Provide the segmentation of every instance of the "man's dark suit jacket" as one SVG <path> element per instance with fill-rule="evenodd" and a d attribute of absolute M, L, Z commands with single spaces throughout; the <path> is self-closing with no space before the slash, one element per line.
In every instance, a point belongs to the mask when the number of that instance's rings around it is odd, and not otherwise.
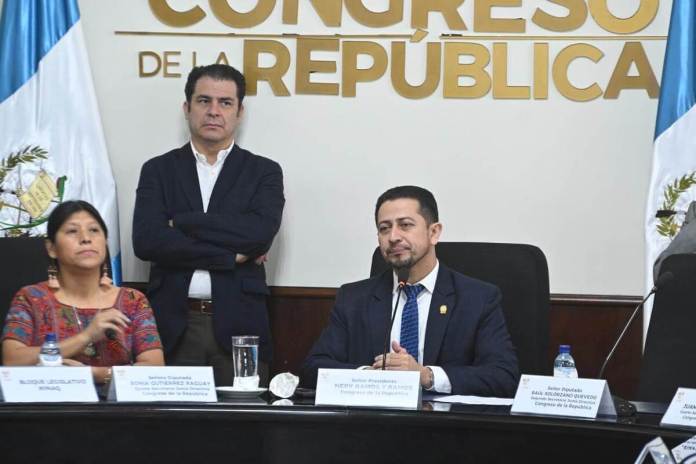
<path fill-rule="evenodd" d="M 429 312 L 425 338 L 423 364 L 443 367 L 452 385 L 452 394 L 509 397 L 513 396 L 518 382 L 518 368 L 516 355 L 507 330 L 500 304 L 501 292 L 493 285 L 467 277 L 448 268 L 441 263 Z M 385 337 L 392 309 L 393 275 L 391 270 L 373 278 L 345 285 L 339 289 L 329 323 L 305 361 L 303 383 L 315 386 L 318 368 L 356 368 L 363 365 L 372 365 L 375 357 L 383 352 Z M 440 308 L 444 305 L 447 309 L 443 315 Z"/>
<path fill-rule="evenodd" d="M 253 154 L 234 145 L 224 163 L 210 198 L 208 209 L 204 212 L 194 155 L 190 143 L 148 161 L 143 165 L 137 190 L 133 224 L 133 245 L 136 256 L 152 262 L 148 297 L 153 308 L 165 351 L 171 351 L 186 328 L 188 311 L 187 300 L 189 286 L 194 269 L 210 271 L 214 309 L 213 320 L 216 340 L 231 351 L 231 335 L 260 335 L 259 357 L 268 363 L 271 357 L 270 333 L 266 303 L 267 289 L 264 266 L 253 263 L 255 258 L 267 252 L 280 225 L 284 202 L 282 170 L 276 162 Z M 237 252 L 251 257 L 245 264 L 234 264 Z M 171 219 L 174 227 L 167 225 Z"/>

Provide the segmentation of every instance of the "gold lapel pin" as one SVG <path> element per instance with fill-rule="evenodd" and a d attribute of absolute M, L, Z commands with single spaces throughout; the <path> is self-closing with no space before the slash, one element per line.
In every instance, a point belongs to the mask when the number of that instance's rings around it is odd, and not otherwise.
<path fill-rule="evenodd" d="M 441 315 L 446 315 L 447 311 L 447 306 L 445 305 L 441 305 L 439 309 Z"/>

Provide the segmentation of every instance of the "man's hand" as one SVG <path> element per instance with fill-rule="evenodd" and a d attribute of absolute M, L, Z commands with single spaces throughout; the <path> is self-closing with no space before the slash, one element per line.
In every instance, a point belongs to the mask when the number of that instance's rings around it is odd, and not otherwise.
<path fill-rule="evenodd" d="M 386 363 L 386 369 L 391 370 L 414 371 L 420 371 L 421 366 L 414 357 L 409 354 L 398 342 L 392 340 L 392 348 L 393 352 L 387 354 Z M 374 358 L 376 359 L 372 367 L 376 369 L 381 369 L 382 365 L 382 354 Z"/>
<path fill-rule="evenodd" d="M 428 388 L 432 388 L 432 381 L 433 383 L 432 372 L 430 369 L 419 364 L 415 358 L 408 353 L 406 349 L 402 347 L 398 342 L 392 340 L 392 348 L 393 352 L 387 354 L 385 367 L 388 370 L 416 371 L 420 372 L 420 382 L 423 387 Z M 382 370 L 382 354 L 375 358 L 372 368 L 378 370 Z"/>
<path fill-rule="evenodd" d="M 251 258 L 247 255 L 246 255 L 238 253 L 235 260 L 237 264 L 241 264 L 246 262 Z M 268 254 L 265 254 L 258 257 L 254 260 L 255 264 L 260 265 L 267 261 L 268 260 L 267 255 Z"/>

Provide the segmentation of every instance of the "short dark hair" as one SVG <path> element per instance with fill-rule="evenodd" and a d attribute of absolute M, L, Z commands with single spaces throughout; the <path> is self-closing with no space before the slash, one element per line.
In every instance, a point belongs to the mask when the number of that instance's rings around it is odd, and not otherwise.
<path fill-rule="evenodd" d="M 233 67 L 225 64 L 214 64 L 210 65 L 194 67 L 189 74 L 187 80 L 185 87 L 186 102 L 190 104 L 192 96 L 194 92 L 197 81 L 203 77 L 209 77 L 215 80 L 222 80 L 235 81 L 237 88 L 237 97 L 240 107 L 245 96 L 246 88 L 246 84 L 245 79 L 242 73 Z"/>
<path fill-rule="evenodd" d="M 108 236 L 108 229 L 103 219 L 95 207 L 86 201 L 78 200 L 71 200 L 61 203 L 55 207 L 49 216 L 47 226 L 47 238 L 50 242 L 55 243 L 56 234 L 60 228 L 73 214 L 84 211 L 94 218 L 99 224 L 103 231 L 106 239 Z"/>
<path fill-rule="evenodd" d="M 428 225 L 439 222 L 438 210 L 436 200 L 431 192 L 421 187 L 415 186 L 398 186 L 390 189 L 385 192 L 378 198 L 375 209 L 375 222 L 378 223 L 378 211 L 384 202 L 404 198 L 417 200 L 419 203 L 419 212 L 424 218 Z"/>

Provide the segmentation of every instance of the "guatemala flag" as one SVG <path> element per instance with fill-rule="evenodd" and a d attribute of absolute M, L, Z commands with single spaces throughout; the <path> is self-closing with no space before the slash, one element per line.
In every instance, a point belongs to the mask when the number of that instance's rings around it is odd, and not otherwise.
<path fill-rule="evenodd" d="M 678 231 L 684 217 L 682 213 L 660 218 L 655 217 L 658 210 L 685 211 L 690 203 L 696 199 L 696 84 L 696 0 L 674 0 L 664 64 L 656 125 L 653 164 L 646 214 L 646 288 L 651 289 L 653 285 L 653 265 L 658 256 L 667 246 Z M 646 334 L 652 309 L 646 306 L 644 328 Z"/>
<path fill-rule="evenodd" d="M 77 0 L 4 0 L 0 22 L 0 237 L 44 234 L 47 218 L 54 206 L 64 200 L 79 199 L 92 203 L 102 215 L 109 230 L 109 249 L 114 280 L 117 284 L 121 281 L 120 248 L 116 188 L 107 152 L 84 42 Z"/>

